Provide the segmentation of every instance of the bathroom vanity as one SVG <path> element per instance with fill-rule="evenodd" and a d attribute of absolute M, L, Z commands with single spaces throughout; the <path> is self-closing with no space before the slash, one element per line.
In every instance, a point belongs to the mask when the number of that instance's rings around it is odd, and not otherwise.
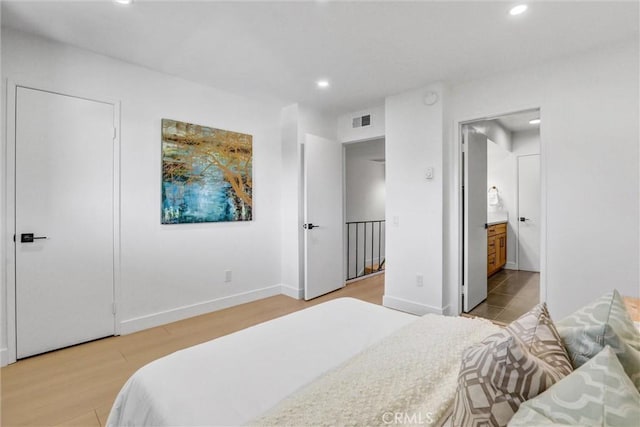
<path fill-rule="evenodd" d="M 489 222 L 487 229 L 487 277 L 491 276 L 503 268 L 506 263 L 507 251 L 507 221 L 490 223 Z"/>

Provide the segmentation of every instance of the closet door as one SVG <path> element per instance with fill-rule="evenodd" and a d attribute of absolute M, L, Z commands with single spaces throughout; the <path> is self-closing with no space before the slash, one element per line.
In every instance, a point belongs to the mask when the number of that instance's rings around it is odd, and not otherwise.
<path fill-rule="evenodd" d="M 18 86 L 16 100 L 16 203 L 15 207 L 16 263 L 16 325 L 17 357 L 21 358 L 90 340 L 114 334 L 114 106 L 110 104 Z"/>

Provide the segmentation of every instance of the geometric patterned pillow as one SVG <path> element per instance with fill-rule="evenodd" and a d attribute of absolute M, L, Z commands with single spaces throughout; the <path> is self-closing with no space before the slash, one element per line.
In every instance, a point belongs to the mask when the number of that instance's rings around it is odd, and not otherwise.
<path fill-rule="evenodd" d="M 453 426 L 473 426 L 477 425 L 506 426 L 521 404 L 541 393 L 572 371 L 571 364 L 548 314 L 545 304 L 541 304 L 514 322 L 502 331 L 488 337 L 480 343 L 466 349 L 463 354 L 451 421 Z"/>
<path fill-rule="evenodd" d="M 540 395 L 522 404 L 516 414 L 508 424 L 513 427 L 558 424 L 586 426 L 637 426 L 640 422 L 640 394 L 626 374 L 614 352 L 607 346 L 598 354 L 571 374 Z"/>
<path fill-rule="evenodd" d="M 635 327 L 618 292 L 614 290 L 606 294 L 592 303 L 584 307 L 557 323 L 558 331 L 571 358 L 574 368 L 578 368 L 596 355 L 607 345 L 616 353 L 620 362 L 638 390 L 640 390 L 640 333 Z"/>
<path fill-rule="evenodd" d="M 541 303 L 510 324 L 506 328 L 530 353 L 548 365 L 564 377 L 572 372 L 573 368 L 568 354 L 564 346 L 560 335 L 549 314 L 546 303 Z"/>

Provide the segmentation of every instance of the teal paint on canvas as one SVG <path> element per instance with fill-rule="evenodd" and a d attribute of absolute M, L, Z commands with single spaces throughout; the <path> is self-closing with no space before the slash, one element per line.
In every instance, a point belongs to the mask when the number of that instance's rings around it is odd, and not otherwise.
<path fill-rule="evenodd" d="M 230 221 L 248 221 L 252 219 L 252 136 L 244 134 L 167 119 L 162 119 L 162 224 L 173 224 Z"/>

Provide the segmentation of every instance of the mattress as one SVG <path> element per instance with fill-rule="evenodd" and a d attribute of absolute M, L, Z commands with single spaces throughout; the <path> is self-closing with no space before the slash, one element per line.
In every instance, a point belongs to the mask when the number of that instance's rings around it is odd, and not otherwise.
<path fill-rule="evenodd" d="M 350 298 L 340 298 L 251 327 L 243 330 L 166 356 L 141 368 L 125 384 L 117 397 L 108 419 L 107 426 L 153 425 L 158 426 L 232 426 L 246 424 L 304 386 L 406 325 L 417 320 L 415 316 Z"/>

